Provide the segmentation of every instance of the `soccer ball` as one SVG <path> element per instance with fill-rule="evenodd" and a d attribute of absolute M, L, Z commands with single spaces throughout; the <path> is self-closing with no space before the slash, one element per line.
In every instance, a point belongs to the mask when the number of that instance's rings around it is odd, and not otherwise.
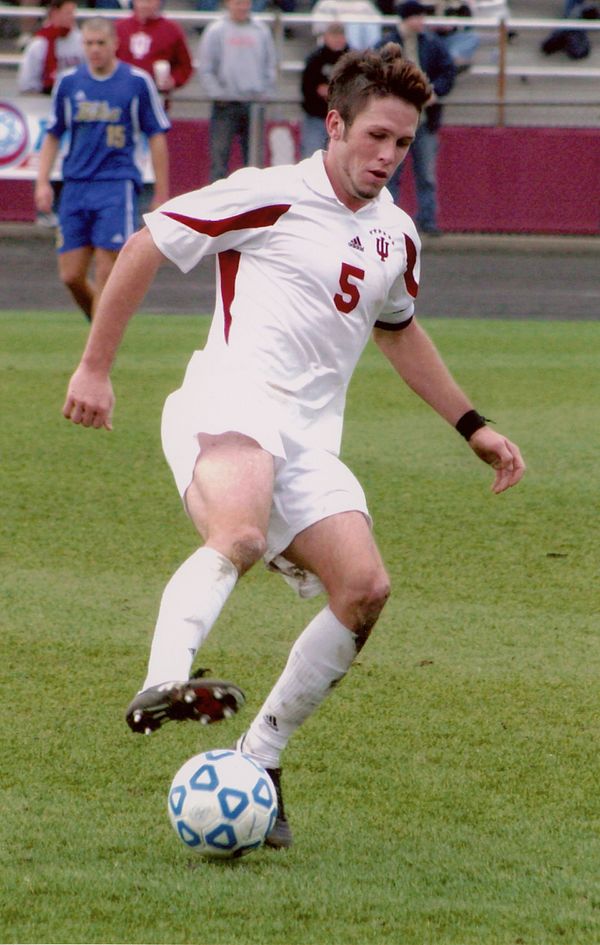
<path fill-rule="evenodd" d="M 173 779 L 168 797 L 168 810 L 171 823 L 180 838 L 190 850 L 209 858 L 229 858 L 243 856 L 260 847 L 273 827 L 278 812 L 275 788 L 266 770 L 240 751 L 217 749 L 193 756 L 183 765 Z"/>

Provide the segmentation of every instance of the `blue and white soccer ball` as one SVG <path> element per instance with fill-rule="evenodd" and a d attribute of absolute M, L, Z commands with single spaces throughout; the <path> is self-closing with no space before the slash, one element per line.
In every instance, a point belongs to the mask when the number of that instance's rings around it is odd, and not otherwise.
<path fill-rule="evenodd" d="M 180 839 L 192 851 L 209 858 L 225 858 L 240 857 L 260 847 L 273 827 L 278 812 L 276 792 L 272 781 L 265 769 L 240 751 L 218 749 L 193 756 L 183 765 L 174 777 L 168 796 L 168 811 L 171 822 Z"/>

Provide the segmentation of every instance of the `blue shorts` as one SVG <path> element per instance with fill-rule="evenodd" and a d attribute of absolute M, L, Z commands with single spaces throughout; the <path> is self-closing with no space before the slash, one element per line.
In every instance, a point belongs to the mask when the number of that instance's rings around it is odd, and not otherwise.
<path fill-rule="evenodd" d="M 118 252 L 135 229 L 137 216 L 137 195 L 134 183 L 130 180 L 89 182 L 85 181 L 68 181 L 63 184 L 58 211 L 59 223 L 57 235 L 57 251 L 61 253 L 88 246 Z"/>

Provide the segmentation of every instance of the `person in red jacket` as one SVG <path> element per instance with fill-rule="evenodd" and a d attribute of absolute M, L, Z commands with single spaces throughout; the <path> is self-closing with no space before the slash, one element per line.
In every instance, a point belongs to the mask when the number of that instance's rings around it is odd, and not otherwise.
<path fill-rule="evenodd" d="M 77 5 L 75 0 L 51 0 L 48 6 L 48 14 L 45 22 L 28 44 L 24 52 L 18 71 L 17 86 L 19 93 L 40 93 L 50 95 L 58 73 L 80 64 L 84 58 L 81 34 L 76 24 Z"/>
<path fill-rule="evenodd" d="M 178 24 L 161 15 L 162 0 L 133 0 L 133 13 L 130 17 L 117 21 L 116 26 L 118 41 L 117 55 L 119 59 L 143 69 L 153 77 L 160 91 L 167 94 L 174 89 L 182 87 L 190 78 L 193 72 L 193 67 L 184 32 Z"/>

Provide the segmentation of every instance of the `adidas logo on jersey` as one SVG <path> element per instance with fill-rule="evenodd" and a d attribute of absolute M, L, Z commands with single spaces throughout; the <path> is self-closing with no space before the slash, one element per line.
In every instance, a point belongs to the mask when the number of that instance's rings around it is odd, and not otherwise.
<path fill-rule="evenodd" d="M 359 236 L 355 236 L 348 244 L 350 247 L 358 250 L 364 252 L 364 248 L 362 244 Z"/>

